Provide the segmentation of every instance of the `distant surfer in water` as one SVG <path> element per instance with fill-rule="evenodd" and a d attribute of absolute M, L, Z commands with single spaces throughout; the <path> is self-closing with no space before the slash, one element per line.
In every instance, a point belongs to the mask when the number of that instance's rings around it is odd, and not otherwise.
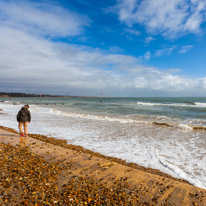
<path fill-rule="evenodd" d="M 17 120 L 19 123 L 19 124 L 20 137 L 24 137 L 23 136 L 27 137 L 28 133 L 28 121 L 30 124 L 31 119 L 31 115 L 29 109 L 29 105 L 27 104 L 28 105 L 24 105 L 18 113 L 17 116 Z M 24 127 L 24 133 L 22 128 L 22 127 Z"/>

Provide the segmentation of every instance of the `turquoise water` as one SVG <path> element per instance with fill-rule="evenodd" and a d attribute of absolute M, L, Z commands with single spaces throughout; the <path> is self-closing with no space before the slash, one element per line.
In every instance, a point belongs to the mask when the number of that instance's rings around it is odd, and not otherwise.
<path fill-rule="evenodd" d="M 189 119 L 206 119 L 206 98 L 201 97 L 183 98 L 120 98 L 102 98 L 96 97 L 84 98 L 74 97 L 72 98 L 12 98 L 12 102 L 15 103 L 43 105 L 57 107 L 61 108 L 66 111 L 68 109 L 85 113 L 99 113 L 109 115 L 143 115 L 148 117 L 151 116 L 164 116 L 172 118 Z M 1 98 L 0 101 L 5 101 L 10 100 Z"/>
<path fill-rule="evenodd" d="M 37 133 L 67 140 L 69 144 L 79 145 L 96 152 L 126 160 L 128 162 L 133 162 L 143 166 L 158 169 L 175 177 L 184 179 L 196 186 L 206 189 L 206 102 L 206 98 L 108 98 L 92 97 L 86 98 L 74 97 L 76 98 L 24 98 L 0 99 L 0 109 L 4 109 L 0 116 L 0 125 L 13 128 L 18 131 L 18 126 L 16 120 L 16 115 L 20 108 L 25 104 L 29 104 L 32 117 L 31 125 L 29 123 L 29 133 Z M 198 126 L 205 130 L 193 130 Z M 161 123 L 165 126 L 154 124 Z"/>

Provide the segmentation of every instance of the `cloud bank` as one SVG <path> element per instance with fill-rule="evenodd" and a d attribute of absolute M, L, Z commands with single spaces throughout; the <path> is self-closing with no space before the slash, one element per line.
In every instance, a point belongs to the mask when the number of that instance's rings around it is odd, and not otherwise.
<path fill-rule="evenodd" d="M 206 0 L 190 0 L 186 1 L 180 0 L 141 0 L 143 1 L 135 0 L 119 0 L 118 3 L 114 9 L 117 13 L 120 21 L 126 24 L 131 27 L 136 24 L 140 24 L 146 27 L 147 33 L 156 34 L 160 34 L 168 38 L 174 38 L 190 33 L 194 33 L 196 34 L 201 32 L 201 24 L 206 21 L 206 14 L 205 16 L 206 8 Z"/>
<path fill-rule="evenodd" d="M 83 30 L 84 26 L 89 26 L 90 21 L 87 17 L 65 9 L 59 5 L 44 3 L 37 2 L 33 1 L 9 1 L 11 0 L 5 1 L 4 0 L 0 2 L 0 20 L 1 24 L 6 25 L 13 28 L 34 34 L 43 35 L 51 37 L 59 36 L 57 37 L 73 36 L 81 34 Z"/>
<path fill-rule="evenodd" d="M 177 75 L 172 70 L 163 71 L 157 68 L 149 66 L 143 64 L 141 58 L 126 55 L 114 54 L 113 52 L 85 46 L 70 44 L 65 42 L 53 41 L 51 37 L 59 37 L 66 36 L 81 35 L 84 31 L 85 26 L 89 25 L 91 21 L 86 17 L 62 8 L 58 5 L 52 5 L 48 8 L 45 4 L 41 4 L 37 7 L 35 3 L 28 4 L 27 2 L 21 1 L 22 7 L 15 1 L 8 3 L 3 0 L 0 4 L 0 32 L 0 87 L 1 91 L 6 91 L 36 93 L 42 93 L 76 95 L 98 95 L 100 91 L 106 96 L 133 96 L 162 95 L 160 94 L 186 95 L 185 91 L 194 92 L 194 94 L 204 94 L 200 92 L 206 91 L 206 77 L 193 79 Z M 149 52 L 145 54 L 145 59 L 149 59 L 151 54 Z"/>

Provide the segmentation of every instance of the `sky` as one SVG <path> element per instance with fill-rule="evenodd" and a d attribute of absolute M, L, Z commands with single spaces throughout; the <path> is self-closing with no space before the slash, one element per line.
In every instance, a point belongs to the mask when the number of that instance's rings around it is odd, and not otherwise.
<path fill-rule="evenodd" d="M 206 96 L 206 0 L 200 0 L 97 0 L 47 0 L 0 0 L 0 92 L 19 92 L 28 93 L 85 96 L 99 96 L 101 92 L 105 96 L 128 97 L 146 97 L 173 96 L 177 97 L 194 96 Z"/>

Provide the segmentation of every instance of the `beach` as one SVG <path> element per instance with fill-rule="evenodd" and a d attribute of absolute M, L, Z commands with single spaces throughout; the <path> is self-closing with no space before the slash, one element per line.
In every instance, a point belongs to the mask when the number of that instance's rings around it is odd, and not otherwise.
<path fill-rule="evenodd" d="M 102 98 L 102 103 L 98 97 L 46 97 L 42 98 L 32 97 L 19 98 L 6 99 L 1 97 L 0 109 L 0 125 L 11 128 L 18 132 L 16 119 L 16 115 L 21 107 L 25 104 L 29 104 L 32 117 L 31 125 L 29 123 L 29 133 L 39 134 L 65 141 L 69 144 L 79 146 L 105 156 L 108 156 L 120 159 L 134 165 L 140 165 L 145 168 L 152 168 L 167 174 L 178 179 L 183 179 L 193 185 L 200 188 L 206 189 L 206 149 L 205 134 L 206 122 L 205 118 L 206 98 Z"/>
<path fill-rule="evenodd" d="M 30 134 L 28 139 L 20 138 L 18 133 L 14 130 L 9 128 L 1 127 L 0 131 L 1 153 L 1 186 L 0 204 L 3 205 L 36 205 L 132 205 L 205 205 L 206 199 L 206 190 L 193 186 L 185 181 L 172 177 L 157 170 L 142 167 L 135 164 L 128 164 L 124 161 L 120 159 L 109 157 L 87 150 L 80 146 L 68 145 L 66 141 L 40 135 Z"/>
<path fill-rule="evenodd" d="M 205 70 L 206 60 L 205 56 L 206 38 L 206 0 L 178 0 L 174 1 L 164 0 L 114 0 L 110 1 L 72 0 L 19 0 L 0 0 L 0 161 L 0 206 L 20 206 L 24 205 L 45 206 L 51 205 L 68 206 L 98 205 L 105 206 L 149 205 L 182 206 L 206 206 L 206 74 Z"/>

